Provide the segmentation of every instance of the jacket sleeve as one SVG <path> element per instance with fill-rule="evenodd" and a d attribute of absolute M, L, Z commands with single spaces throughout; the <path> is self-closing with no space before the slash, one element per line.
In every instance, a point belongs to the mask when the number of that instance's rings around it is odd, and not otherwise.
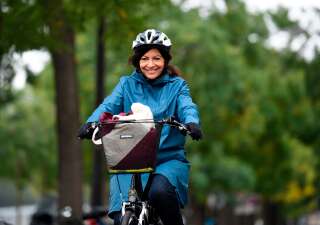
<path fill-rule="evenodd" d="M 184 80 L 181 88 L 178 94 L 177 103 L 177 113 L 179 118 L 182 123 L 186 124 L 192 122 L 198 124 L 200 124 L 199 115 L 198 108 L 197 110 L 197 105 L 193 102 L 191 97 L 189 88 L 186 82 Z"/>
<path fill-rule="evenodd" d="M 87 120 L 87 122 L 91 122 L 98 121 L 100 116 L 103 112 L 109 112 L 113 114 L 114 115 L 119 114 L 123 109 L 123 85 L 125 81 L 125 77 L 122 77 L 119 82 L 113 90 L 111 94 L 105 98 L 103 102 L 99 105 Z"/>

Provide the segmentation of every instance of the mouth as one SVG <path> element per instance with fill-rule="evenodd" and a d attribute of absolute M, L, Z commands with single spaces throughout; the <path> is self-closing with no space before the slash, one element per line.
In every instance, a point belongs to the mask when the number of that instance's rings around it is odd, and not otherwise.
<path fill-rule="evenodd" d="M 146 69 L 146 72 L 153 74 L 154 73 L 158 73 L 159 71 L 159 69 Z"/>
<path fill-rule="evenodd" d="M 149 70 L 146 72 L 151 73 L 155 73 L 159 71 L 157 70 Z"/>

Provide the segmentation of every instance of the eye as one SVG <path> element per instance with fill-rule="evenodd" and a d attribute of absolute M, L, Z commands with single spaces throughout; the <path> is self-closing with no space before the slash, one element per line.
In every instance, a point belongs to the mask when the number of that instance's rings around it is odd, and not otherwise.
<path fill-rule="evenodd" d="M 153 60 L 157 61 L 161 60 L 161 57 L 159 56 L 155 57 L 154 56 Z"/>

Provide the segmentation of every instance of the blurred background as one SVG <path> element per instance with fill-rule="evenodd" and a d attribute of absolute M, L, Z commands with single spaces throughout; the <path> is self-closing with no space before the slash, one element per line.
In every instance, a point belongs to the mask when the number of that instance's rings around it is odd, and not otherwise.
<path fill-rule="evenodd" d="M 76 137 L 78 129 L 97 105 L 112 89 L 121 75 L 130 74 L 133 69 L 128 63 L 132 41 L 138 33 L 148 28 L 156 28 L 166 33 L 173 42 L 172 52 L 174 64 L 181 69 L 183 76 L 189 83 L 193 98 L 199 107 L 204 135 L 203 142 L 187 142 L 187 156 L 191 163 L 191 174 L 188 206 L 183 211 L 187 225 L 320 225 L 319 197 L 320 187 L 320 51 L 320 1 L 272 1 L 232 0 L 109 0 L 88 1 L 84 0 L 0 0 L 0 221 L 18 225 L 30 225 L 31 216 L 42 210 L 56 216 L 58 210 L 70 205 L 73 217 L 80 218 L 82 212 L 92 208 L 108 206 L 108 176 L 102 151 L 96 148 L 88 141 L 79 142 Z"/>

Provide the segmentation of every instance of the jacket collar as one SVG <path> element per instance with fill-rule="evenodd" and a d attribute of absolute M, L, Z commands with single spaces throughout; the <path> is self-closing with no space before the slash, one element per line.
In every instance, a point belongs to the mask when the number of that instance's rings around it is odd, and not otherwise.
<path fill-rule="evenodd" d="M 161 76 L 154 80 L 149 80 L 141 73 L 135 70 L 132 74 L 132 77 L 139 82 L 143 83 L 147 83 L 151 85 L 156 85 L 166 83 L 170 81 L 171 79 L 170 75 L 168 73 L 164 74 Z"/>

